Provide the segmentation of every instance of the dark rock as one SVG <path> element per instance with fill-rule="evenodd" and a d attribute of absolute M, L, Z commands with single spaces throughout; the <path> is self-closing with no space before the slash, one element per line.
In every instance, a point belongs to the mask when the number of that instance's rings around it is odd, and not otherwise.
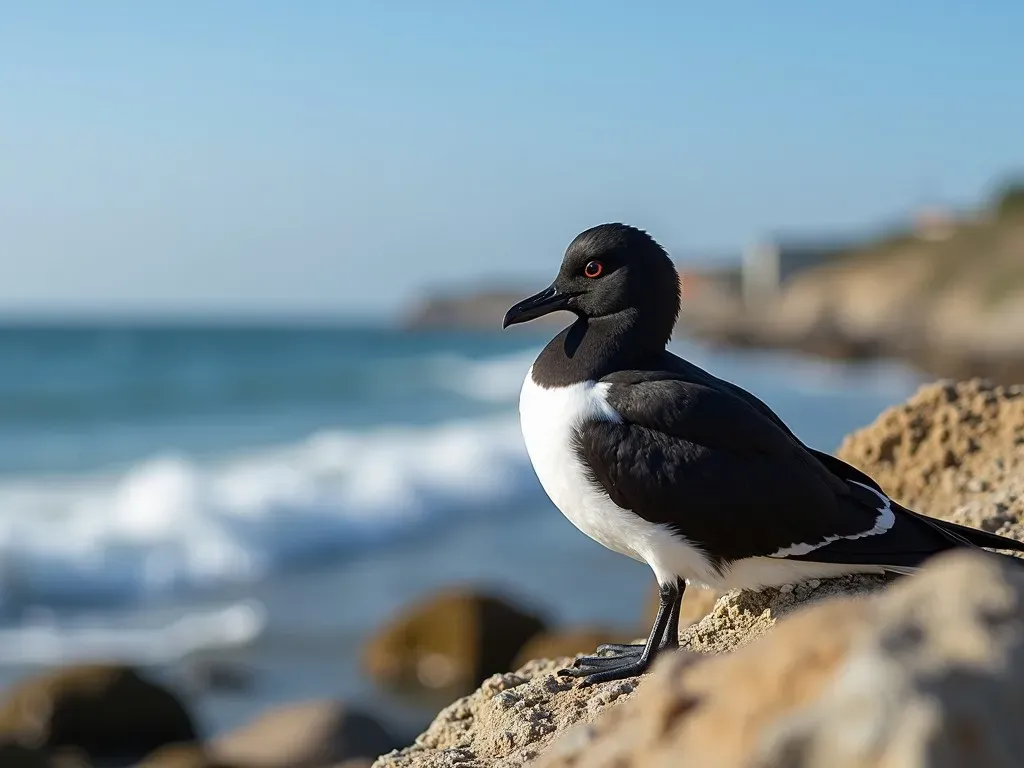
<path fill-rule="evenodd" d="M 211 755 L 201 744 L 176 744 L 163 747 L 150 755 L 137 768 L 248 768 L 248 767 L 222 761 Z"/>
<path fill-rule="evenodd" d="M 286 706 L 268 711 L 250 723 L 214 741 L 208 748 L 208 756 L 218 761 L 208 766 L 243 766 L 247 768 L 320 768 L 359 758 L 374 758 L 400 746 L 396 738 L 371 715 L 354 709 L 339 702 L 325 701 L 310 701 Z M 196 764 L 196 768 L 208 768 L 203 764 Z"/>
<path fill-rule="evenodd" d="M 32 748 L 11 742 L 0 743 L 0 765 L 4 768 L 55 768 L 46 751 Z"/>
<path fill-rule="evenodd" d="M 135 669 L 114 665 L 83 665 L 57 669 L 22 681 L 11 689 L 0 706 L 0 739 L 8 739 L 23 745 L 53 750 L 68 747 L 78 749 L 88 760 L 137 760 L 165 744 L 196 741 L 197 733 L 191 717 L 180 700 L 166 688 L 144 679 Z"/>
<path fill-rule="evenodd" d="M 508 670 L 523 645 L 546 627 L 540 618 L 500 597 L 462 589 L 449 589 L 436 594 L 407 608 L 369 639 L 363 649 L 363 667 L 374 680 L 387 687 L 405 691 L 428 690 L 440 692 L 451 698 L 470 692 L 491 674 Z"/>

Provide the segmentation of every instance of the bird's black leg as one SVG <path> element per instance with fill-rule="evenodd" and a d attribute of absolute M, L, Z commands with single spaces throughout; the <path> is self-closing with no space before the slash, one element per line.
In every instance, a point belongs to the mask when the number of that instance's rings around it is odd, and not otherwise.
<path fill-rule="evenodd" d="M 647 643 L 637 643 L 635 644 L 602 644 L 597 649 L 597 655 L 581 657 L 574 662 L 574 666 L 614 666 L 614 662 L 626 658 L 640 657 Z M 679 625 L 681 605 L 686 586 L 685 580 L 679 579 L 677 583 L 678 589 L 678 596 L 672 604 L 665 632 L 658 647 L 658 651 L 667 649 L 676 650 L 679 646 Z"/>
<path fill-rule="evenodd" d="M 679 626 L 681 610 L 681 603 L 685 593 L 686 583 L 684 579 L 677 579 L 677 594 L 671 610 L 665 632 L 658 650 L 670 649 L 674 650 L 679 648 Z"/>
<path fill-rule="evenodd" d="M 616 653 L 616 647 L 601 646 L 612 651 L 614 655 L 583 657 L 577 660 L 572 667 L 560 670 L 558 674 L 584 678 L 584 684 L 591 684 L 633 677 L 644 673 L 661 649 L 678 647 L 678 628 L 679 610 L 684 582 L 660 586 L 660 606 L 653 626 L 647 641 L 643 646 L 635 645 L 622 646 Z M 674 636 L 669 636 L 670 625 Z"/>

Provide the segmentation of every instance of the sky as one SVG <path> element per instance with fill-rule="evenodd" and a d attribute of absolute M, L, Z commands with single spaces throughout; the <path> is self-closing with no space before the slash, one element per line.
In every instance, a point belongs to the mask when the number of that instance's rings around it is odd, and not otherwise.
<path fill-rule="evenodd" d="M 404 311 L 424 292 L 461 290 L 487 284 L 546 285 L 574 234 L 602 221 L 626 221 L 647 229 L 680 260 L 699 254 L 729 254 L 772 232 L 819 233 L 856 231 L 899 217 L 921 203 L 977 204 L 1007 174 L 1024 170 L 1023 4 L 1015 0 L 807 2 L 571 2 L 567 0 L 388 2 L 232 0 L 0 1 L 0 313 L 181 313 L 385 316 Z"/>

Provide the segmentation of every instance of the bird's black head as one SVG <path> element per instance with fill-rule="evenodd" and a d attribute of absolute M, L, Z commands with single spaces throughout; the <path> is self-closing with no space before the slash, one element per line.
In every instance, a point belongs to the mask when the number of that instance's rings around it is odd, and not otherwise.
<path fill-rule="evenodd" d="M 599 225 L 580 233 L 568 246 L 557 277 L 549 287 L 509 309 L 503 321 L 503 328 L 534 319 L 558 310 L 567 310 L 586 320 L 631 313 L 654 333 L 664 334 L 663 341 L 667 341 L 675 324 L 680 306 L 679 280 L 674 265 L 663 248 L 646 232 L 628 225 L 615 223 Z"/>

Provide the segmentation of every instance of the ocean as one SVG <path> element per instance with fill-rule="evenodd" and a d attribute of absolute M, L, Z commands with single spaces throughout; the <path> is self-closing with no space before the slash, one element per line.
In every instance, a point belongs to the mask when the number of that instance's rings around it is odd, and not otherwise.
<path fill-rule="evenodd" d="M 403 604 L 455 582 L 495 585 L 560 622 L 637 626 L 652 582 L 647 569 L 584 538 L 550 506 L 533 475 L 518 430 L 515 404 L 524 374 L 551 331 L 503 333 L 410 332 L 374 327 L 285 327 L 111 324 L 91 326 L 7 326 L 0 329 L 0 688 L 42 666 L 90 660 L 117 660 L 143 664 L 180 686 L 194 685 L 193 705 L 208 732 L 223 732 L 272 704 L 316 696 L 351 699 L 414 729 L 431 714 L 377 690 L 358 670 L 357 649 L 369 633 Z M 832 450 L 845 433 L 872 420 L 881 409 L 906 397 L 923 380 L 916 372 L 894 363 L 845 364 L 776 353 L 724 352 L 677 340 L 673 351 L 758 393 L 810 444 Z M 235 691 L 195 685 L 195 668 L 227 661 L 246 675 L 246 688 Z"/>

